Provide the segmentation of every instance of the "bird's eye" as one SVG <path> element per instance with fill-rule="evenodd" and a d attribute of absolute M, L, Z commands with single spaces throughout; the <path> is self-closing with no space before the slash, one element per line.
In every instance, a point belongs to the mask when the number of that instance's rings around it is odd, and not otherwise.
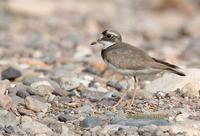
<path fill-rule="evenodd" d="M 112 36 L 109 34 L 108 33 L 106 37 L 109 38 Z"/>

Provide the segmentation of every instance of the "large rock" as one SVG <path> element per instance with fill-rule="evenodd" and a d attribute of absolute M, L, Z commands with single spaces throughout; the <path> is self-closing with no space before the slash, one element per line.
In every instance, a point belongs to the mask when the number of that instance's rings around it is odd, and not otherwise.
<path fill-rule="evenodd" d="M 46 112 L 47 112 L 48 108 L 48 105 L 47 104 L 40 101 L 30 96 L 27 96 L 25 99 L 25 104 L 27 108 L 36 112 L 41 112 L 39 111 Z"/>
<path fill-rule="evenodd" d="M 6 91 L 6 90 L 9 86 L 10 84 L 9 80 L 1 80 L 0 83 L 0 95 L 4 95 Z"/>
<path fill-rule="evenodd" d="M 30 91 L 31 93 L 36 95 L 45 96 L 50 95 L 53 91 L 54 89 L 52 85 L 47 81 L 37 81 L 39 82 L 35 82 L 31 84 L 31 88 Z"/>
<path fill-rule="evenodd" d="M 2 79 L 14 80 L 22 75 L 20 71 L 12 67 L 8 67 L 8 68 L 2 71 L 1 75 Z"/>
<path fill-rule="evenodd" d="M 11 108 L 12 104 L 12 98 L 10 96 L 6 95 L 0 95 L 0 107 L 2 107 L 7 110 Z"/>
<path fill-rule="evenodd" d="M 181 89 L 186 92 L 193 95 L 198 96 L 199 96 L 200 84 L 200 69 L 184 69 L 186 70 L 182 70 L 185 72 L 186 76 L 179 76 L 174 74 L 168 73 L 165 74 L 160 78 L 153 81 L 145 87 L 145 91 L 152 92 L 150 93 L 155 93 L 159 91 L 165 92 L 167 93 L 171 91 L 178 90 L 176 89 Z"/>
<path fill-rule="evenodd" d="M 52 134 L 52 130 L 45 125 L 35 121 L 27 120 L 23 120 L 23 121 L 21 125 L 22 130 L 26 131 L 26 132 L 31 134 L 34 135 L 40 135 L 38 134 L 42 135 L 40 134 L 46 135 L 50 135 Z"/>

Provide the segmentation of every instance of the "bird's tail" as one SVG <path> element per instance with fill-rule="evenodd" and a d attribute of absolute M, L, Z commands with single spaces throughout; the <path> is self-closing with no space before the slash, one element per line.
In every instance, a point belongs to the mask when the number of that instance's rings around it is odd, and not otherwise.
<path fill-rule="evenodd" d="M 180 76 L 186 76 L 186 74 L 180 70 L 180 68 L 178 66 L 171 64 L 167 62 L 162 61 L 154 58 L 152 58 L 154 61 L 164 66 L 163 69 L 164 69 L 171 72 L 176 74 Z"/>
<path fill-rule="evenodd" d="M 167 69 L 167 70 L 180 76 L 186 76 L 186 74 L 178 69 L 168 68 Z"/>

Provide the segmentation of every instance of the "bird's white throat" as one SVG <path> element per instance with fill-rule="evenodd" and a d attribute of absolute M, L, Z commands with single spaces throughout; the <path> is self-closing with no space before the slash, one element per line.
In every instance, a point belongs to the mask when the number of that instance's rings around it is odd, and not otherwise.
<path fill-rule="evenodd" d="M 103 45 L 103 49 L 105 49 L 115 44 L 114 42 L 104 41 L 99 42 Z"/>

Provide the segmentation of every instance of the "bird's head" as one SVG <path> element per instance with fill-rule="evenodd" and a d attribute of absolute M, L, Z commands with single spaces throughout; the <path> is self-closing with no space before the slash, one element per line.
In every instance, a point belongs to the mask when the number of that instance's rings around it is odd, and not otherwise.
<path fill-rule="evenodd" d="M 121 35 L 117 32 L 113 30 L 106 30 L 102 32 L 100 38 L 96 41 L 91 43 L 91 45 L 94 45 L 98 43 L 102 44 L 104 47 L 105 48 L 109 47 L 109 46 L 113 45 L 122 41 L 122 39 Z"/>

